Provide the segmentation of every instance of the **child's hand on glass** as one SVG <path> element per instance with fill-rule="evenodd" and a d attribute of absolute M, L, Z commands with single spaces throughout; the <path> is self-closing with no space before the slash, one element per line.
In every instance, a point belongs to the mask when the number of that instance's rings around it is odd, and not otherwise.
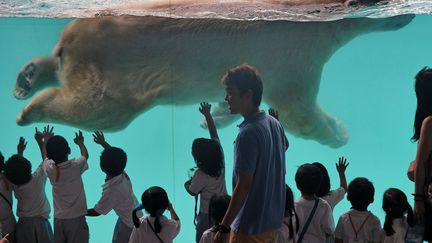
<path fill-rule="evenodd" d="M 46 126 L 45 126 L 43 131 L 42 134 L 44 141 L 45 144 L 50 138 L 54 136 L 53 129 L 53 127 L 51 127 L 48 125 Z"/>
<path fill-rule="evenodd" d="M 82 132 L 83 131 L 78 131 L 78 133 L 75 133 L 75 138 L 74 140 L 75 144 L 79 145 L 83 145 L 84 143 L 84 138 Z"/>
<path fill-rule="evenodd" d="M 212 105 L 206 102 L 202 102 L 201 101 L 199 111 L 205 116 L 209 116 L 210 114 L 211 106 Z"/>
<path fill-rule="evenodd" d="M 24 151 L 26 148 L 27 143 L 26 140 L 22 137 L 20 137 L 19 140 L 19 142 L 17 146 L 17 153 L 22 156 Z"/>
<path fill-rule="evenodd" d="M 93 134 L 94 142 L 97 144 L 102 145 L 106 143 L 103 132 L 101 131 L 95 131 Z"/>
<path fill-rule="evenodd" d="M 347 159 L 343 157 L 340 157 L 337 164 L 336 163 L 336 168 L 339 174 L 345 174 L 346 168 L 348 167 L 349 163 L 347 163 Z"/>

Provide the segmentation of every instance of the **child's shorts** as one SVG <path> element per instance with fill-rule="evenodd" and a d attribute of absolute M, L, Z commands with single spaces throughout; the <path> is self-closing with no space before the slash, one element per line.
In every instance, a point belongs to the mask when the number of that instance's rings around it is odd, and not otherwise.
<path fill-rule="evenodd" d="M 85 216 L 79 216 L 81 217 L 70 219 L 60 219 L 54 218 L 54 242 L 57 243 L 89 243 L 89 231 Z"/>
<path fill-rule="evenodd" d="M 18 222 L 15 229 L 15 237 L 16 243 L 36 243 L 40 242 L 49 243 L 53 243 L 54 241 L 53 233 L 51 225 L 47 219 L 39 216 L 40 217 L 25 217 L 19 218 Z"/>
<path fill-rule="evenodd" d="M 120 218 L 119 218 L 116 223 L 113 235 L 112 243 L 128 243 L 132 232 L 133 228 L 128 227 L 125 223 L 122 222 Z"/>

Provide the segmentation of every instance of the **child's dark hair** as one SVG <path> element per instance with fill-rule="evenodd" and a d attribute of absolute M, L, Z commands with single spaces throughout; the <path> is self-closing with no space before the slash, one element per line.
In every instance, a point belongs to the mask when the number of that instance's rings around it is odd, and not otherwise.
<path fill-rule="evenodd" d="M 360 211 L 365 211 L 369 205 L 370 204 L 374 201 L 374 195 L 375 189 L 373 185 L 367 178 L 361 177 L 357 177 L 349 183 L 348 188 L 347 197 L 348 201 L 350 201 L 353 208 Z"/>
<path fill-rule="evenodd" d="M 387 236 L 392 236 L 395 232 L 392 226 L 394 219 L 403 217 L 407 212 L 407 221 L 410 226 L 414 226 L 413 213 L 412 207 L 408 202 L 407 198 L 404 192 L 396 188 L 389 188 L 384 192 L 383 201 L 383 209 L 386 214 L 384 225 L 384 229 Z"/>
<path fill-rule="evenodd" d="M 316 194 L 317 197 L 323 197 L 327 195 L 330 191 L 330 186 L 331 188 L 330 182 L 330 178 L 327 170 L 325 166 L 319 162 L 314 162 L 313 165 L 317 166 L 320 170 L 322 174 L 322 178 L 319 189 L 318 190 Z"/>
<path fill-rule="evenodd" d="M 57 164 L 57 163 L 61 163 L 66 161 L 69 153 L 70 153 L 70 149 L 68 143 L 64 137 L 57 135 L 56 135 L 52 137 L 47 141 L 46 146 L 47 157 L 52 160 Z"/>
<path fill-rule="evenodd" d="M 137 208 L 133 212 L 133 221 L 136 228 L 140 228 L 140 223 L 139 219 L 136 214 L 137 210 L 145 209 L 149 213 L 151 217 L 155 217 L 154 225 L 154 229 L 156 233 L 160 233 L 162 228 L 162 227 L 159 221 L 159 217 L 162 216 L 164 211 L 168 208 L 169 202 L 168 197 L 166 192 L 162 187 L 155 186 L 148 189 L 143 193 L 141 198 L 142 202 L 142 207 Z"/>
<path fill-rule="evenodd" d="M 285 217 L 289 217 L 289 222 L 288 226 L 289 232 L 289 239 L 291 239 L 297 235 L 299 227 L 299 220 L 297 215 L 295 211 L 294 202 L 294 198 L 293 193 L 291 189 L 288 185 L 285 186 L 286 190 L 285 210 Z M 294 234 L 293 222 L 292 217 L 295 217 L 296 219 L 296 231 Z"/>
<path fill-rule="evenodd" d="M 217 225 L 221 223 L 230 203 L 231 197 L 227 195 L 220 195 L 216 194 L 211 197 L 209 204 L 209 209 L 208 213 L 210 218 L 210 221 L 215 225 Z"/>
<path fill-rule="evenodd" d="M 202 138 L 198 138 L 193 141 L 192 148 L 192 155 L 196 161 L 197 167 L 203 171 L 206 174 L 213 177 L 218 177 L 222 174 L 222 170 L 224 166 L 222 150 L 220 144 L 216 140 L 212 139 Z"/>
<path fill-rule="evenodd" d="M 100 166 L 102 170 L 103 171 L 110 176 L 113 177 L 120 175 L 124 170 L 126 166 L 127 160 L 127 156 L 125 152 L 121 149 L 116 147 L 111 147 L 104 149 L 100 157 Z"/>
<path fill-rule="evenodd" d="M 5 168 L 5 175 L 8 180 L 15 185 L 23 185 L 27 183 L 31 180 L 32 176 L 31 172 L 32 168 L 31 164 L 27 159 L 22 156 L 18 155 L 13 155 L 6 161 Z"/>
<path fill-rule="evenodd" d="M 295 178 L 296 183 L 297 187 L 301 192 L 302 194 L 311 195 L 316 194 L 320 186 L 320 185 L 322 178 L 322 174 L 319 168 L 313 164 L 307 163 L 299 167 L 296 173 Z"/>
<path fill-rule="evenodd" d="M 0 174 L 2 174 L 4 172 L 5 166 L 4 162 L 4 158 L 1 152 L 0 153 Z"/>

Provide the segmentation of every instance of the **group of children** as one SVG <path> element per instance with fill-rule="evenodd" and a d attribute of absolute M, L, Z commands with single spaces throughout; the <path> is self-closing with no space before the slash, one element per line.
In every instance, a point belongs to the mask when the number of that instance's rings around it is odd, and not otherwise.
<path fill-rule="evenodd" d="M 33 173 L 30 162 L 23 156 L 27 144 L 24 138 L 20 138 L 17 148 L 17 154 L 12 156 L 5 162 L 0 153 L 0 232 L 11 242 L 23 243 L 44 242 L 48 243 L 75 242 L 84 243 L 89 241 L 89 231 L 86 221 L 86 216 L 100 216 L 114 210 L 119 217 L 114 230 L 112 242 L 127 242 L 134 243 L 145 242 L 166 243 L 171 242 L 180 232 L 180 220 L 173 208 L 164 189 L 156 186 L 147 189 L 142 195 L 140 205 L 134 195 L 131 182 L 125 171 L 127 156 L 123 150 L 112 146 L 106 141 L 102 132 L 97 131 L 93 134 L 94 142 L 102 146 L 103 151 L 100 157 L 100 166 L 106 177 L 101 198 L 93 208 L 88 209 L 81 175 L 87 170 L 88 152 L 81 132 L 76 133 L 74 143 L 79 146 L 81 157 L 69 159 L 70 149 L 66 139 L 58 135 L 54 135 L 52 127 L 46 126 L 43 131 L 35 131 L 35 139 L 39 146 L 43 161 Z M 348 165 L 345 158 L 340 158 L 336 166 L 340 179 L 340 188 L 330 191 L 330 179 L 326 168 L 320 163 L 305 164 L 299 167 L 295 176 L 296 185 L 302 195 L 295 203 L 291 188 L 286 185 L 286 205 L 283 225 L 278 231 L 275 242 L 334 242 L 338 243 L 357 242 L 404 242 L 409 228 L 413 226 L 412 210 L 404 193 L 398 189 L 390 188 L 384 193 L 383 206 L 386 216 L 383 230 L 378 218 L 369 211 L 368 207 L 374 200 L 374 186 L 367 178 L 356 178 L 347 185 L 345 171 Z M 199 110 L 205 117 L 210 134 L 210 139 L 200 138 L 193 141 L 192 152 L 197 168 L 190 180 L 185 183 L 185 190 L 199 201 L 199 209 L 196 215 L 196 242 L 207 243 L 212 242 L 219 223 L 222 221 L 230 201 L 225 185 L 225 165 L 223 152 L 210 110 L 211 106 L 207 102 L 202 102 Z M 335 228 L 332 209 L 343 199 L 346 192 L 348 201 L 353 205 L 350 210 L 341 215 Z M 51 182 L 54 207 L 54 232 L 49 222 L 50 206 L 44 190 L 47 179 Z M 12 190 L 17 201 L 17 223 L 12 208 Z M 170 220 L 163 215 L 167 209 L 170 214 Z M 269 113 L 277 118 L 277 112 L 273 111 Z M 144 208 L 148 216 L 141 213 Z M 1 242 L 8 242 L 4 238 Z"/>
<path fill-rule="evenodd" d="M 93 208 L 88 209 L 82 179 L 82 175 L 88 168 L 87 162 L 88 152 L 84 143 L 84 138 L 81 132 L 76 133 L 74 141 L 79 147 L 81 156 L 77 158 L 69 158 L 70 150 L 68 143 L 64 137 L 58 135 L 54 135 L 52 127 L 46 126 L 42 132 L 36 130 L 34 137 L 39 146 L 43 161 L 33 173 L 31 163 L 23 156 L 27 143 L 24 138 L 20 138 L 17 148 L 17 154 L 12 156 L 4 163 L 4 157 L 0 155 L 0 227 L 0 234 L 4 237 L 0 242 L 33 243 L 82 243 L 89 242 L 89 231 L 86 221 L 86 217 L 104 215 L 113 210 L 119 216 L 114 230 L 112 242 L 122 243 L 133 242 L 170 242 L 179 233 L 180 225 L 179 219 L 168 199 L 166 192 L 161 187 L 151 187 L 142 194 L 142 204 L 139 204 L 133 192 L 131 182 L 128 176 L 124 171 L 127 160 L 127 155 L 122 149 L 110 146 L 106 141 L 102 132 L 96 131 L 93 135 L 95 142 L 101 145 L 104 149 L 100 157 L 100 168 L 106 175 L 101 198 Z M 47 179 L 51 182 L 54 207 L 54 232 L 48 219 L 51 209 L 45 191 L 45 187 Z M 17 201 L 16 213 L 18 217 L 17 223 L 13 214 L 12 201 L 12 191 Z M 170 210 L 171 220 L 167 219 L 163 214 L 166 209 Z M 148 211 L 149 217 L 142 217 L 141 209 Z"/>

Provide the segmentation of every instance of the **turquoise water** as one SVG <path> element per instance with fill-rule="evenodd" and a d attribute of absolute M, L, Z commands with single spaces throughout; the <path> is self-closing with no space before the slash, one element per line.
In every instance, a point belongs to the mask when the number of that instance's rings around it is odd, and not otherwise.
<path fill-rule="evenodd" d="M 376 187 L 375 202 L 368 208 L 383 220 L 384 216 L 381 207 L 382 192 L 389 187 L 398 187 L 408 194 L 413 191 L 413 185 L 406 177 L 406 170 L 409 162 L 414 159 L 416 145 L 410 142 L 415 108 L 415 98 L 413 88 L 413 77 L 420 68 L 431 64 L 432 45 L 430 45 L 432 16 L 418 15 L 409 25 L 397 31 L 372 33 L 358 37 L 338 50 L 324 66 L 318 99 L 322 107 L 345 123 L 350 133 L 350 139 L 347 145 L 335 150 L 311 140 L 304 140 L 287 134 L 290 144 L 287 154 L 287 183 L 295 189 L 293 178 L 297 166 L 305 162 L 320 161 L 328 167 L 333 187 L 339 186 L 338 177 L 334 166 L 339 156 L 346 156 L 350 163 L 347 172 L 348 181 L 358 176 L 368 177 Z M 115 146 L 122 147 L 128 154 L 128 164 L 126 170 L 131 178 L 137 198 L 148 187 L 158 185 L 165 188 L 182 221 L 182 229 L 175 242 L 193 242 L 195 231 L 192 223 L 194 200 L 184 191 L 183 182 L 188 179 L 187 170 L 194 165 L 190 151 L 192 140 L 197 137 L 208 137 L 207 131 L 199 127 L 202 118 L 197 105 L 187 106 L 164 106 L 156 107 L 139 116 L 123 131 L 105 134 L 108 142 Z M 69 19 L 0 18 L 0 100 L 1 122 L 0 150 L 7 158 L 15 152 L 19 136 L 24 136 L 29 142 L 25 155 L 32 163 L 34 169 L 40 162 L 39 152 L 33 138 L 34 126 L 41 128 L 44 124 L 20 127 L 15 124 L 15 117 L 29 101 L 17 101 L 12 95 L 15 79 L 23 64 L 32 58 L 50 53 L 64 26 L 72 20 Z M 92 207 L 100 197 L 105 176 L 99 168 L 99 155 L 102 149 L 92 142 L 91 132 L 84 132 L 85 141 L 90 153 L 89 170 L 83 175 L 88 207 Z M 96 218 L 88 218 L 91 242 L 110 242 L 117 216 L 112 211 L 109 215 Z M 233 142 L 237 133 L 237 128 L 234 124 L 219 131 L 226 158 L 228 191 L 231 191 L 231 179 Z M 72 149 L 72 155 L 78 156 L 79 151 L 72 141 L 76 128 L 53 124 L 57 133 L 67 137 Z M 335 222 L 341 213 L 349 209 L 349 203 L 345 200 L 334 209 Z M 51 187 L 48 182 L 46 190 L 51 201 Z M 300 193 L 294 189 L 296 198 Z"/>

